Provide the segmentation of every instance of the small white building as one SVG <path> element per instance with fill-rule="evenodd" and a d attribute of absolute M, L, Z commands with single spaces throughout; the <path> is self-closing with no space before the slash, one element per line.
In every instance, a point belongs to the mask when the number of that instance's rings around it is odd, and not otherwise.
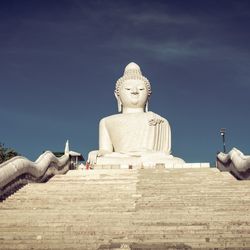
<path fill-rule="evenodd" d="M 71 164 L 70 169 L 74 169 L 78 168 L 78 166 L 80 163 L 80 161 L 84 161 L 84 159 L 83 155 L 77 152 L 73 151 L 69 151 L 70 158 L 71 160 Z"/>
<path fill-rule="evenodd" d="M 84 161 L 84 158 L 82 154 L 74 151 L 70 151 L 69 148 L 69 141 L 67 140 L 65 145 L 65 149 L 64 151 L 65 155 L 67 153 L 70 155 L 71 163 L 70 169 L 74 169 L 78 168 L 79 162 Z"/>

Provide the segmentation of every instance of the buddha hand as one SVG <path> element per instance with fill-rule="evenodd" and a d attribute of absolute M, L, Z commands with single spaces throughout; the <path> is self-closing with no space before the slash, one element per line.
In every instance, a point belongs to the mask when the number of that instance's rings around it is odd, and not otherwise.
<path fill-rule="evenodd" d="M 97 158 L 101 156 L 103 156 L 108 153 L 112 153 L 110 151 L 102 150 L 97 150 L 89 152 L 88 156 L 88 160 L 87 161 L 91 166 L 96 164 L 97 162 Z"/>
<path fill-rule="evenodd" d="M 93 151 L 89 152 L 88 156 L 88 160 L 87 161 L 91 166 L 96 164 L 97 159 L 98 155 L 98 150 Z"/>

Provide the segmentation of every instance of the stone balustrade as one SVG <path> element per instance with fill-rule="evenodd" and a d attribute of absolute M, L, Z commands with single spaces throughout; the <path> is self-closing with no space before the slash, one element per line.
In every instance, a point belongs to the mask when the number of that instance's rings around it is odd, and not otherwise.
<path fill-rule="evenodd" d="M 58 159 L 51 151 L 47 151 L 40 156 L 34 163 L 26 158 L 21 156 L 17 156 L 5 162 L 0 165 L 0 201 L 4 199 L 17 190 L 21 187 L 30 182 L 46 182 L 48 179 L 57 174 L 62 174 L 66 173 L 69 169 L 70 165 L 70 154 L 66 153 Z"/>
<path fill-rule="evenodd" d="M 250 155 L 244 155 L 241 151 L 236 148 L 234 148 L 227 154 L 220 152 L 217 156 L 217 160 L 216 164 L 218 169 L 222 171 L 227 171 L 229 172 L 239 180 L 243 180 L 250 179 Z"/>

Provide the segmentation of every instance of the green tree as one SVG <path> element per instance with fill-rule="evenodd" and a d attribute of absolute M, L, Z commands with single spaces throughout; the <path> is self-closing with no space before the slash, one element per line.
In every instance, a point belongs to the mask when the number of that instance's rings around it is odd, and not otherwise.
<path fill-rule="evenodd" d="M 10 148 L 6 148 L 3 143 L 0 143 L 0 164 L 18 155 L 18 154 L 14 149 Z"/>

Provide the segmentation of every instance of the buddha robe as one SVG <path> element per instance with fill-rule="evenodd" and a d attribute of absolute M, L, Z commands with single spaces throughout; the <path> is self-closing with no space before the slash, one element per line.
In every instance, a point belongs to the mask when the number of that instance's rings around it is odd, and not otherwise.
<path fill-rule="evenodd" d="M 141 156 L 148 153 L 161 152 L 167 155 L 171 155 L 171 132 L 169 124 L 167 120 L 156 114 L 152 112 L 148 112 L 146 113 L 138 113 L 118 114 L 107 117 L 101 120 L 99 130 L 99 149 L 104 150 L 115 153 L 114 156 L 118 156 L 118 154 L 126 156 Z M 110 157 L 113 154 L 109 154 Z"/>

